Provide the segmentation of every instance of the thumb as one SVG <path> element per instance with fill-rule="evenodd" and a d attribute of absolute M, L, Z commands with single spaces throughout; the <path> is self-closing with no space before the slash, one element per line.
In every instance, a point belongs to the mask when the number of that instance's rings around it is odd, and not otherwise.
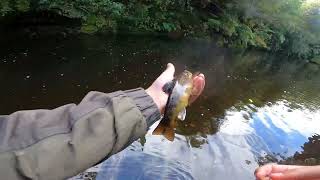
<path fill-rule="evenodd" d="M 162 74 L 165 74 L 166 76 L 173 77 L 175 72 L 175 68 L 173 64 L 172 63 L 168 63 L 166 69 Z"/>
<path fill-rule="evenodd" d="M 167 66 L 166 70 L 159 76 L 155 82 L 160 83 L 165 83 L 170 81 L 174 78 L 175 68 L 173 64 L 172 63 L 168 63 Z"/>

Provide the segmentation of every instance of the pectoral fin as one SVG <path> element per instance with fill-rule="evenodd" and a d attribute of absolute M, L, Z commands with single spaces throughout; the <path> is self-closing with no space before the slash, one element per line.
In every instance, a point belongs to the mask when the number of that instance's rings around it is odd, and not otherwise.
<path fill-rule="evenodd" d="M 185 120 L 186 114 L 186 110 L 184 107 L 183 109 L 180 113 L 179 111 L 178 118 L 178 119 L 183 120 L 181 121 Z"/>
<path fill-rule="evenodd" d="M 162 89 L 163 91 L 164 92 L 168 94 L 172 93 L 173 88 L 174 88 L 176 82 L 177 81 L 173 80 L 169 82 L 168 82 L 164 85 Z"/>

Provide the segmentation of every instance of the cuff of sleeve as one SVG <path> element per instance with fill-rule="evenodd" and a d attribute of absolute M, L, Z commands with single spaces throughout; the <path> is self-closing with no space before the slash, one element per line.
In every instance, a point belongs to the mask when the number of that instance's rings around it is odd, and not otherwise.
<path fill-rule="evenodd" d="M 147 126 L 148 128 L 154 123 L 158 120 L 160 119 L 161 115 L 159 110 L 157 106 L 154 102 L 152 98 L 147 94 L 143 88 L 136 88 L 138 89 L 133 89 L 124 91 L 125 94 L 133 100 L 139 109 L 142 113 L 146 120 Z"/>

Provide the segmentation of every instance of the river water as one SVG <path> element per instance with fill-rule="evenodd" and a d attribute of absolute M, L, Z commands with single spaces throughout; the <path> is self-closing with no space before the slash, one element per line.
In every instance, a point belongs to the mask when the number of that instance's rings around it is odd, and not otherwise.
<path fill-rule="evenodd" d="M 259 165 L 271 162 L 290 164 L 320 164 L 320 67 L 300 61 L 289 60 L 284 57 L 269 55 L 256 51 L 238 52 L 218 47 L 208 41 L 200 40 L 171 40 L 164 37 L 133 36 L 75 35 L 67 35 L 63 33 L 49 34 L 51 33 L 35 34 L 16 32 L 6 32 L 1 34 L 0 45 L 0 95 L 1 99 L 0 114 L 9 114 L 18 110 L 45 108 L 54 108 L 69 103 L 77 103 L 91 90 L 106 92 L 141 87 L 147 88 L 163 70 L 168 62 L 174 63 L 178 73 L 183 70 L 200 71 L 206 75 L 206 86 L 203 94 L 187 111 L 186 120 L 178 123 L 175 140 L 170 142 L 159 136 L 152 136 L 151 133 L 156 124 L 150 130 L 146 136 L 140 139 L 123 151 L 113 156 L 95 168 L 74 178 L 75 179 L 186 179 L 213 180 L 254 179 L 254 171 Z"/>

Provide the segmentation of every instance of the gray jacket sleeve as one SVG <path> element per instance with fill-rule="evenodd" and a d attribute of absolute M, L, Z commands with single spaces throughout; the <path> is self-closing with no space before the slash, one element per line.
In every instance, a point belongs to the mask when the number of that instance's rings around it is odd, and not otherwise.
<path fill-rule="evenodd" d="M 145 134 L 148 127 L 160 118 L 160 112 L 150 96 L 149 96 L 142 88 L 125 91 L 120 91 L 108 94 L 97 92 L 90 92 L 82 101 L 79 105 L 71 104 L 67 105 L 51 110 L 42 110 L 20 111 L 7 116 L 0 116 L 0 171 L 1 179 L 64 179 L 75 175 L 96 164 L 102 160 L 120 151 Z"/>

